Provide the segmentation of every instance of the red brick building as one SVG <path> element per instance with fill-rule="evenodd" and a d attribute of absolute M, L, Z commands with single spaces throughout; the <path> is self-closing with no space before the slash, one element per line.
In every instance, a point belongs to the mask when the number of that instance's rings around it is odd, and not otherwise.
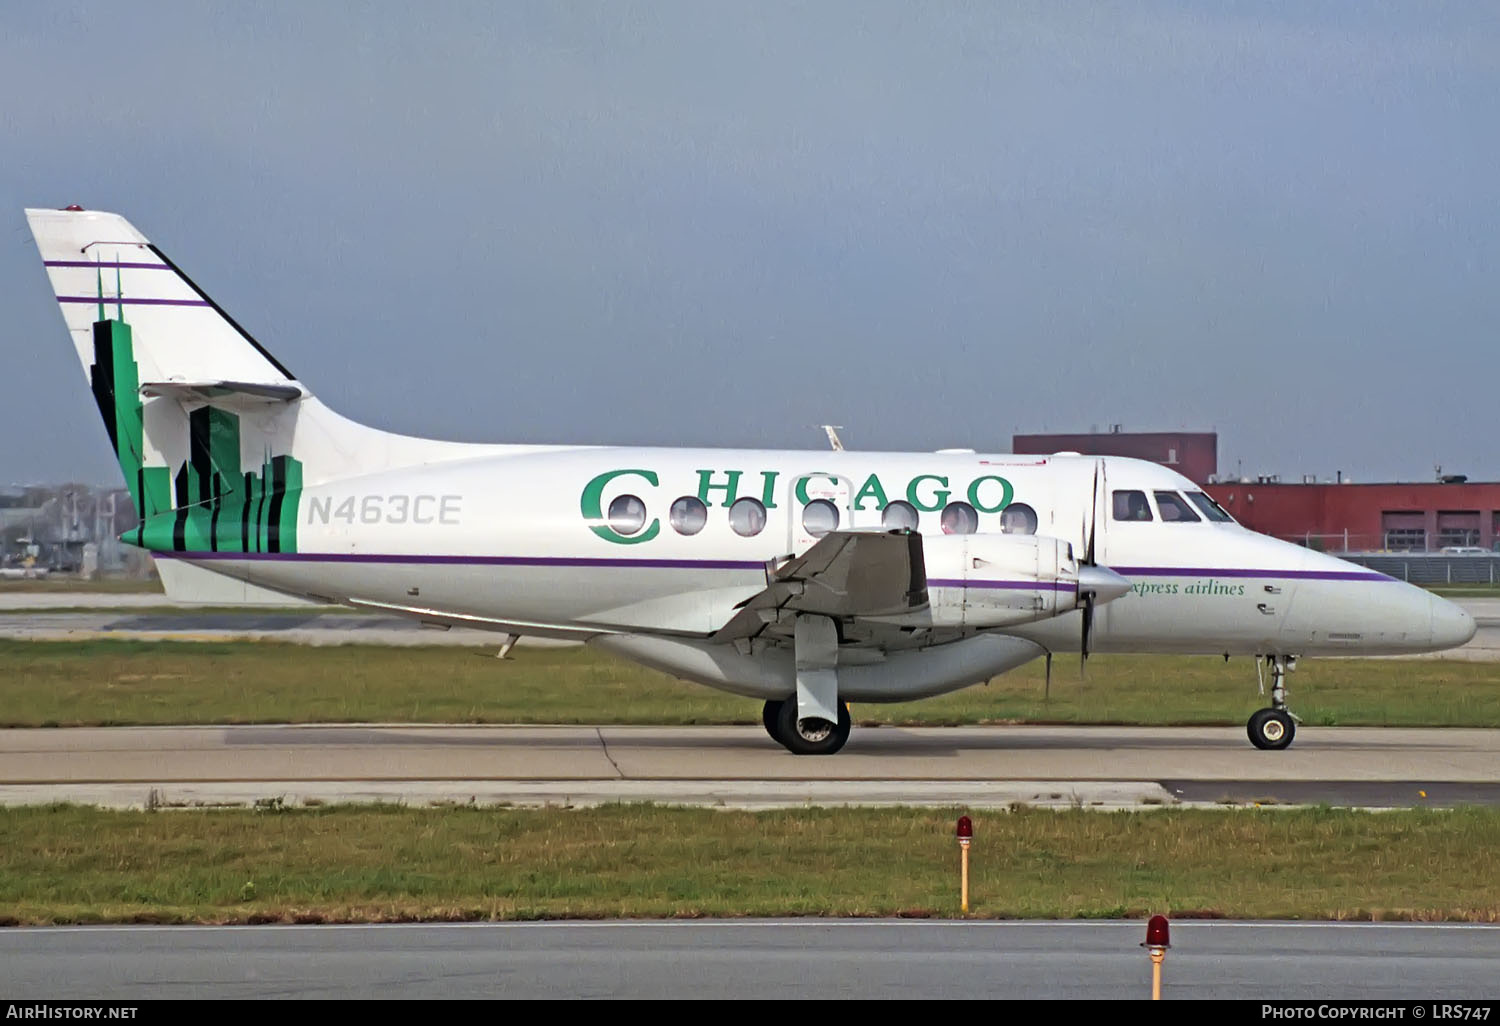
<path fill-rule="evenodd" d="M 1013 452 L 1019 454 L 1048 454 L 1073 451 L 1088 455 L 1111 455 L 1144 459 L 1172 468 L 1196 482 L 1208 482 L 1217 472 L 1217 433 L 1187 432 L 1126 433 L 1117 430 L 1107 433 L 1028 435 L 1013 435 Z"/>
<path fill-rule="evenodd" d="M 1477 547 L 1493 551 L 1500 540 L 1500 483 L 1451 483 L 1307 484 L 1223 482 L 1206 485 L 1206 490 L 1240 522 L 1253 530 L 1331 551 L 1428 551 L 1451 547 Z"/>
<path fill-rule="evenodd" d="M 1128 433 L 1116 432 L 1063 435 L 1016 435 L 1012 451 L 1026 455 L 1073 451 L 1088 455 L 1117 455 L 1149 460 L 1169 467 L 1200 484 L 1242 524 L 1259 532 L 1333 552 L 1432 551 L 1454 547 L 1473 547 L 1500 552 L 1500 483 L 1445 482 L 1358 484 L 1341 483 L 1217 482 L 1217 434 L 1186 432 Z"/>

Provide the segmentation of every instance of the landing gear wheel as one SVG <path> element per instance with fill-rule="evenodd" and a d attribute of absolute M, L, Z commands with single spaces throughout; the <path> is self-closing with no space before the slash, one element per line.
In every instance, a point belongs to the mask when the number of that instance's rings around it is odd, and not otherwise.
<path fill-rule="evenodd" d="M 839 751 L 848 740 L 852 727 L 852 721 L 846 706 L 840 703 L 838 724 L 834 724 L 818 718 L 797 719 L 798 705 L 795 697 L 782 702 L 778 717 L 779 740 L 791 753 L 799 755 L 832 755 Z"/>
<path fill-rule="evenodd" d="M 1286 710 L 1272 708 L 1257 710 L 1250 718 L 1247 725 L 1247 733 L 1252 744 L 1260 750 L 1281 750 L 1290 746 L 1295 734 L 1295 721 Z"/>
<path fill-rule="evenodd" d="M 768 735 L 779 744 L 785 745 L 779 722 L 782 708 L 786 703 L 780 700 L 768 700 L 764 703 L 762 717 L 764 727 Z"/>

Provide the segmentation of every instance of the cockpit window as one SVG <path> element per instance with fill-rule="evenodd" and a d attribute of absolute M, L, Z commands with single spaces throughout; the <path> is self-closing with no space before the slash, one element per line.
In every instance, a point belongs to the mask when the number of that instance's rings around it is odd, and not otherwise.
<path fill-rule="evenodd" d="M 1154 495 L 1163 522 L 1198 522 L 1202 519 L 1178 493 L 1169 491 L 1156 491 Z"/>
<path fill-rule="evenodd" d="M 1115 490 L 1113 494 L 1113 519 L 1119 521 L 1149 521 L 1154 519 L 1144 491 L 1135 490 Z"/>
<path fill-rule="evenodd" d="M 1208 520 L 1215 522 L 1233 522 L 1231 517 L 1213 498 L 1202 492 L 1187 492 L 1187 496 L 1203 513 Z"/>

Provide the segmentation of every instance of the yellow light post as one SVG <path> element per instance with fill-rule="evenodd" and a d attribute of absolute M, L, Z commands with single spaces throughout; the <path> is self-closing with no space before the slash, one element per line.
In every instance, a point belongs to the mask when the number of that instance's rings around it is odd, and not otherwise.
<path fill-rule="evenodd" d="M 1169 938 L 1169 923 L 1164 915 L 1153 915 L 1148 922 L 1147 939 L 1141 946 L 1148 948 L 1153 967 L 1152 1000 L 1159 1000 L 1161 992 L 1161 968 L 1164 961 L 1166 949 L 1170 947 Z"/>
<path fill-rule="evenodd" d="M 966 915 L 969 910 L 969 850 L 973 831 L 971 819 L 967 816 L 961 816 L 957 822 L 956 834 L 961 850 L 961 911 Z"/>

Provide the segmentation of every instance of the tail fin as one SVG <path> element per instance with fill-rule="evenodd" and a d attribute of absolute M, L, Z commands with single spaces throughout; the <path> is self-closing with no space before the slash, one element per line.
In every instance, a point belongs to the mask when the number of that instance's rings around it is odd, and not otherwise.
<path fill-rule="evenodd" d="M 161 552 L 296 552 L 297 505 L 304 485 L 396 467 L 508 451 L 513 447 L 468 445 L 407 438 L 355 424 L 325 408 L 291 373 L 141 233 L 120 215 L 71 207 L 65 210 L 26 210 L 30 227 L 143 525 L 126 541 Z"/>

